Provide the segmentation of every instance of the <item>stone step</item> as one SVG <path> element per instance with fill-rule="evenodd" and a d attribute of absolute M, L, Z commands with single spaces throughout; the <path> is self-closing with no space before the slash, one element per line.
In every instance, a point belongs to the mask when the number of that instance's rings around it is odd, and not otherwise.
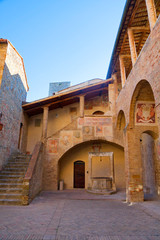
<path fill-rule="evenodd" d="M 12 165 L 10 164 L 17 165 L 23 165 L 21 164 L 28 165 L 30 163 L 26 161 L 10 161 L 6 164 L 9 165 L 7 164 Z"/>
<path fill-rule="evenodd" d="M 14 160 L 10 161 L 8 161 L 7 165 L 10 164 L 29 164 L 30 161 L 24 161 L 20 160 L 22 161 L 19 160 L 15 161 L 17 160 L 12 161 Z"/>
<path fill-rule="evenodd" d="M 11 154 L 13 155 L 10 157 L 14 158 L 18 158 L 22 157 L 23 158 L 31 158 L 32 155 L 30 154 L 26 154 L 23 153 L 19 154 Z"/>
<path fill-rule="evenodd" d="M 12 164 L 14 163 L 11 164 L 7 164 L 7 167 L 12 168 L 27 168 L 28 166 L 28 164 L 24 163 L 26 164 L 19 164 L 21 163 L 15 164 L 16 163 Z"/>
<path fill-rule="evenodd" d="M 5 175 L 7 174 L 3 175 L 0 174 L 0 181 L 3 179 L 20 179 L 24 177 L 24 173 L 23 175 Z"/>
<path fill-rule="evenodd" d="M 20 199 L 0 199 L 0 205 L 22 205 L 22 200 Z"/>
<path fill-rule="evenodd" d="M 11 199 L 22 199 L 22 194 L 20 193 L 0 193 L 0 200 L 3 199 L 8 199 L 6 200 Z"/>
<path fill-rule="evenodd" d="M 0 188 L 0 194 L 3 193 L 22 193 L 23 192 L 23 188 L 17 188 L 19 187 L 15 188 L 7 188 L 3 187 L 5 188 Z"/>
<path fill-rule="evenodd" d="M 8 188 L 12 189 L 13 188 L 22 188 L 23 187 L 23 183 L 9 183 L 3 182 L 1 183 L 0 181 L 0 188 Z"/>
<path fill-rule="evenodd" d="M 12 155 L 7 164 L 0 173 L 0 205 L 22 205 L 22 200 L 24 192 L 23 191 L 23 180 L 31 158 L 31 155 L 27 155 L 27 156 L 23 154 L 14 154 L 16 155 Z"/>
<path fill-rule="evenodd" d="M 21 167 L 12 167 L 12 168 L 7 166 L 2 170 L 5 171 L 11 171 L 16 172 L 14 171 L 18 172 L 22 172 L 20 171 L 26 172 L 26 169 L 28 168 L 24 167 L 19 168 Z"/>
<path fill-rule="evenodd" d="M 21 179 L 0 179 L 0 184 L 3 183 L 16 183 L 14 184 L 18 183 L 22 183 L 23 182 L 23 178 Z"/>
<path fill-rule="evenodd" d="M 19 172 L 21 171 L 4 171 L 0 172 L 1 177 L 3 174 L 3 176 L 8 175 L 13 175 L 24 176 L 25 172 L 26 171 L 21 172 L 23 171 Z"/>

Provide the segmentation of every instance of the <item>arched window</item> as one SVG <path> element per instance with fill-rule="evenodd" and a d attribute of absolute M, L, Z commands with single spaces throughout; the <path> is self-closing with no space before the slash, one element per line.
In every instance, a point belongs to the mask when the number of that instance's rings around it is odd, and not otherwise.
<path fill-rule="evenodd" d="M 96 111 L 91 115 L 104 115 L 104 112 L 102 111 Z"/>

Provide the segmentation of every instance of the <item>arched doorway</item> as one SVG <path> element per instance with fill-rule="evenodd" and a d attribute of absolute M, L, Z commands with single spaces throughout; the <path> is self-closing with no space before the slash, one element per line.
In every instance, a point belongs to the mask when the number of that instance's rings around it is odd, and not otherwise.
<path fill-rule="evenodd" d="M 74 162 L 74 188 L 85 188 L 85 162 L 81 161 L 78 161 Z"/>
<path fill-rule="evenodd" d="M 129 126 L 127 130 L 127 153 L 128 153 L 126 161 L 128 174 L 128 184 L 127 188 L 128 198 L 130 202 L 138 201 L 142 201 L 149 198 L 154 197 L 157 192 L 157 186 L 158 182 L 156 182 L 158 178 L 159 172 L 158 174 L 159 169 L 157 163 L 156 165 L 157 159 L 156 153 L 157 151 L 155 143 L 158 138 L 158 127 L 156 115 L 156 108 L 154 94 L 151 85 L 145 80 L 141 80 L 137 85 L 134 91 L 130 107 L 130 117 Z"/>

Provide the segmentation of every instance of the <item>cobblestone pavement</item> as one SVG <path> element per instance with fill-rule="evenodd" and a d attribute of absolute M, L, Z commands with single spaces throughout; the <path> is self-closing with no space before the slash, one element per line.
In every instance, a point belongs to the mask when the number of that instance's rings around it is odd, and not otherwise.
<path fill-rule="evenodd" d="M 154 202 L 150 201 L 138 204 L 129 205 L 123 202 L 125 197 L 123 192 L 113 195 L 107 196 L 90 194 L 85 192 L 84 190 L 79 190 L 75 191 L 43 192 L 28 206 L 0 206 L 0 240 L 46 240 L 160 240 L 160 202 Z"/>

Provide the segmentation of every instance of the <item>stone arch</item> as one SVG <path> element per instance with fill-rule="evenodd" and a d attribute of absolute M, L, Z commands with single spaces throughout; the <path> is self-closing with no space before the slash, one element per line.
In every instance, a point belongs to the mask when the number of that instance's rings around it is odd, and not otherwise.
<path fill-rule="evenodd" d="M 138 101 L 142 101 L 155 102 L 155 99 L 154 94 L 152 88 L 150 84 L 147 80 L 143 80 L 139 81 L 134 90 L 131 101 L 130 105 L 129 118 L 129 126 L 132 127 L 134 126 L 135 120 L 135 116 L 136 104 Z"/>
<path fill-rule="evenodd" d="M 117 116 L 116 127 L 117 130 L 123 130 L 125 128 L 126 124 L 126 120 L 125 115 L 123 110 L 120 110 Z"/>
<path fill-rule="evenodd" d="M 58 164 L 58 174 L 59 172 L 58 179 L 59 181 L 62 180 L 64 181 L 64 188 L 67 189 L 72 189 L 74 184 L 73 179 L 73 170 L 74 162 L 79 160 L 85 162 L 85 188 L 87 188 L 88 180 L 88 162 L 89 152 L 114 152 L 115 160 L 115 167 L 116 183 L 118 188 L 125 188 L 125 166 L 124 155 L 124 151 L 123 147 L 115 143 L 100 139 L 96 139 L 98 140 L 92 140 L 83 142 L 76 145 L 67 150 L 59 159 Z"/>

